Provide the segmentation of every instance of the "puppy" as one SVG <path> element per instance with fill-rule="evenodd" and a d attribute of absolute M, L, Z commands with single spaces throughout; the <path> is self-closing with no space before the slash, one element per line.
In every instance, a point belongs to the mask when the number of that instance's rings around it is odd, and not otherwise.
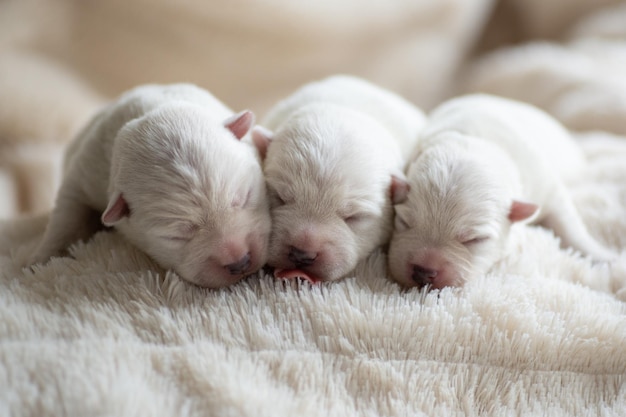
<path fill-rule="evenodd" d="M 422 112 L 398 96 L 362 80 L 347 76 L 336 76 L 304 86 L 271 110 L 264 121 L 264 127 L 253 129 L 252 139 L 265 157 L 264 166 L 273 223 L 267 261 L 278 278 L 300 277 L 314 282 L 336 280 L 346 276 L 363 259 L 377 247 L 387 243 L 393 222 L 392 201 L 402 202 L 406 195 L 406 181 L 403 172 L 405 161 L 403 154 L 413 146 L 425 119 Z"/>
<path fill-rule="evenodd" d="M 62 254 L 72 242 L 90 237 L 103 224 L 114 228 L 163 267 L 172 269 L 187 281 L 204 287 L 219 287 L 228 285 L 257 270 L 265 263 L 270 226 L 269 205 L 259 158 L 253 145 L 241 141 L 254 122 L 254 114 L 248 111 L 235 114 L 205 90 L 188 84 L 142 86 L 128 92 L 100 112 L 69 147 L 66 154 L 63 181 L 44 237 L 33 261 L 41 262 Z"/>
<path fill-rule="evenodd" d="M 392 278 L 406 286 L 459 286 L 474 276 L 485 273 L 503 254 L 511 224 L 517 222 L 535 222 L 553 230 L 564 246 L 572 247 L 599 260 L 610 260 L 614 255 L 596 242 L 587 231 L 565 187 L 565 181 L 575 178 L 585 164 L 583 154 L 565 129 L 541 110 L 522 103 L 486 95 L 469 95 L 448 101 L 433 111 L 410 160 L 407 172 L 410 191 L 405 202 L 396 206 L 395 228 L 390 244 L 388 260 Z"/>

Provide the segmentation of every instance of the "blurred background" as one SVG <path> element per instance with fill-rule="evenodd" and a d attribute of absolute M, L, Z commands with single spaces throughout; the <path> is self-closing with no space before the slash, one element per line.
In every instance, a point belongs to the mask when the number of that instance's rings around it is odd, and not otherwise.
<path fill-rule="evenodd" d="M 447 98 L 467 92 L 482 91 L 523 100 L 544 108 L 574 131 L 602 130 L 617 135 L 626 135 L 626 1 L 598 0 L 322 0 L 311 1 L 255 0 L 0 0 L 0 220 L 50 210 L 59 181 L 63 148 L 100 106 L 135 85 L 146 83 L 193 82 L 209 90 L 234 110 L 252 109 L 260 119 L 271 105 L 304 83 L 339 72 L 358 75 L 394 91 L 427 110 Z"/>

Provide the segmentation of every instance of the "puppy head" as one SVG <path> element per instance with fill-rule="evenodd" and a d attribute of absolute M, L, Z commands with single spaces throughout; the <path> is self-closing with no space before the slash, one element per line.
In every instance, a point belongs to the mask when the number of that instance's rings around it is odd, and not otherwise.
<path fill-rule="evenodd" d="M 492 155 L 482 154 L 476 157 L 465 149 L 438 146 L 423 153 L 409 166 L 408 175 L 410 190 L 406 202 L 395 207 L 394 231 L 390 243 L 388 260 L 392 279 L 405 286 L 429 286 L 436 288 L 461 285 L 474 276 L 485 273 L 501 257 L 511 222 L 526 220 L 538 210 L 536 205 L 513 200 L 509 178 L 511 170 L 491 162 Z"/>
<path fill-rule="evenodd" d="M 269 208 L 262 171 L 253 147 L 240 141 L 253 123 L 253 115 L 249 112 L 243 112 L 225 120 L 216 120 L 209 109 L 181 104 L 161 108 L 129 123 L 119 132 L 113 152 L 109 204 L 102 217 L 104 225 L 113 226 L 165 268 L 171 268 L 187 281 L 206 287 L 219 287 L 229 285 L 257 270 L 265 263 L 270 226 Z"/>
<path fill-rule="evenodd" d="M 265 170 L 272 215 L 272 230 L 267 264 L 275 268 L 276 277 L 300 276 L 315 281 L 332 281 L 346 276 L 356 265 L 359 260 L 367 256 L 375 247 L 385 243 L 391 231 L 392 213 L 391 199 L 395 193 L 397 198 L 405 184 L 399 171 L 394 179 L 390 166 L 401 166 L 401 162 L 392 162 L 394 153 L 380 150 L 375 141 L 389 141 L 391 149 L 393 140 L 385 130 L 375 122 L 353 111 L 340 107 L 326 106 L 317 108 L 313 106 L 296 113 L 274 134 L 263 129 L 253 131 L 253 139 L 262 154 L 266 154 Z"/>

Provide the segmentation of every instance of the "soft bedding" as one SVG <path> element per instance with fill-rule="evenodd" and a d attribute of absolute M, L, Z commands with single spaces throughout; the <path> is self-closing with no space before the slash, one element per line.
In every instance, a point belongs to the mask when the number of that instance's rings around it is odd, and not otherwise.
<path fill-rule="evenodd" d="M 592 20 L 573 31 L 575 38 L 511 46 L 472 59 L 458 69 L 465 82 L 454 94 L 469 91 L 486 91 L 527 101 L 545 108 L 570 128 L 590 161 L 581 181 L 569 186 L 575 201 L 593 236 L 621 255 L 610 267 L 560 248 L 558 240 L 549 230 L 519 225 L 513 228 L 507 255 L 486 275 L 462 288 L 428 292 L 402 289 L 387 278 L 384 253 L 376 252 L 347 279 L 327 284 L 276 280 L 262 271 L 227 289 L 207 290 L 185 283 L 172 273 L 159 269 L 151 260 L 110 230 L 71 247 L 71 256 L 29 269 L 23 267 L 42 235 L 48 216 L 16 215 L 0 223 L 0 415 L 15 416 L 151 415 L 156 416 L 363 416 L 479 415 L 626 416 L 626 166 L 625 93 L 621 56 L 625 43 L 612 31 L 611 43 L 596 32 Z M 8 164 L 1 167 L 0 185 L 6 198 L 21 191 Z M 605 51 L 602 62 L 589 55 Z M 601 42 L 607 48 L 594 47 L 591 42 Z"/>

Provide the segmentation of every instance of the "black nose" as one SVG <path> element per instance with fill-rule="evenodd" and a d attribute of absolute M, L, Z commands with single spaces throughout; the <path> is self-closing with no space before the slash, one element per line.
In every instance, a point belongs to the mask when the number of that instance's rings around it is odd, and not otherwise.
<path fill-rule="evenodd" d="M 412 278 L 414 282 L 421 286 L 428 285 L 426 284 L 431 284 L 438 273 L 438 271 L 422 267 L 418 265 L 414 265 L 413 268 Z"/>
<path fill-rule="evenodd" d="M 295 266 L 299 268 L 308 266 L 312 265 L 317 257 L 316 253 L 314 254 L 308 253 L 300 249 L 290 245 L 289 250 L 288 259 L 295 264 Z"/>
<path fill-rule="evenodd" d="M 251 264 L 251 257 L 249 252 L 239 260 L 230 264 L 223 266 L 228 270 L 231 275 L 240 275 L 247 271 Z"/>

